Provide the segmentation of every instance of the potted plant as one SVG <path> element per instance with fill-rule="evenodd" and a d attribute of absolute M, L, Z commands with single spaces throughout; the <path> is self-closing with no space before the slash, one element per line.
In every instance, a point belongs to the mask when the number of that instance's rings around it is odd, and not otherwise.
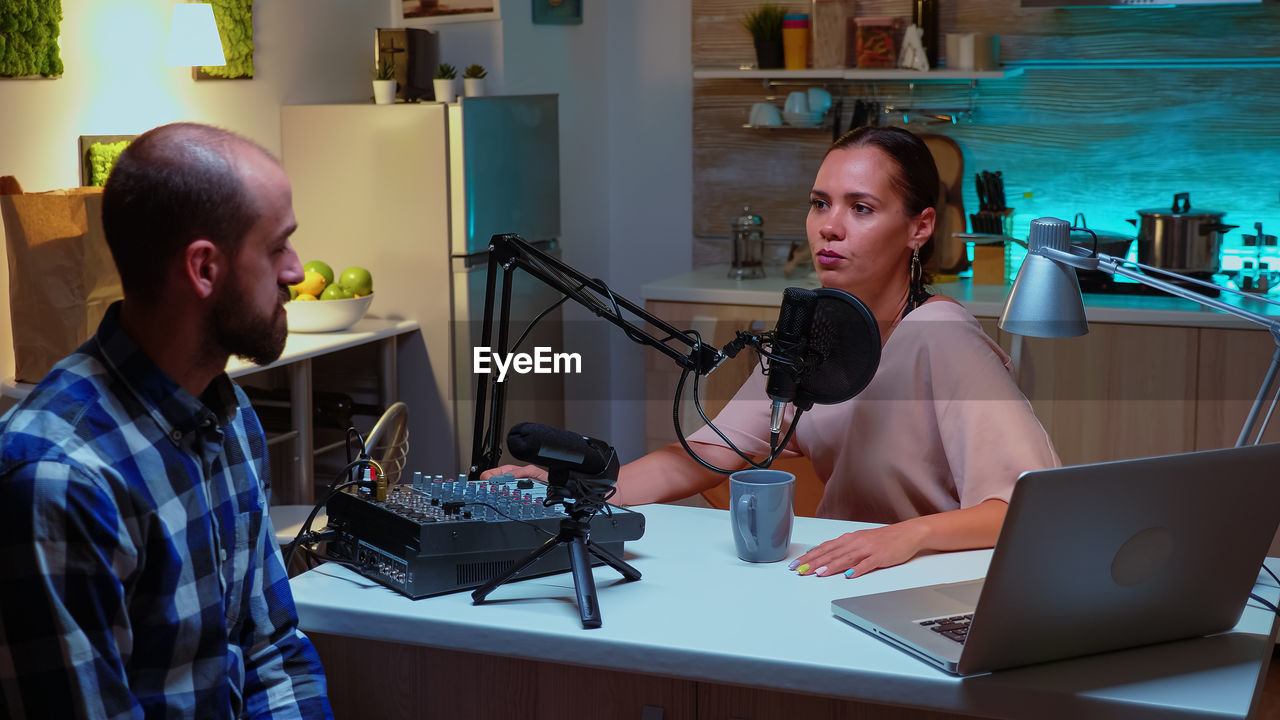
<path fill-rule="evenodd" d="M 741 21 L 741 25 L 752 35 L 757 57 L 757 67 L 761 69 L 783 68 L 783 53 L 782 32 L 786 8 L 767 1 L 746 14 Z"/>
<path fill-rule="evenodd" d="M 456 67 L 447 63 L 442 63 L 437 66 L 434 76 L 433 85 L 436 101 L 449 103 L 456 99 L 456 91 L 454 85 L 454 81 L 456 77 Z"/>
<path fill-rule="evenodd" d="M 479 97 L 484 95 L 484 84 L 483 80 L 487 75 L 487 71 L 482 65 L 476 64 L 472 64 L 466 68 L 463 75 L 464 93 L 465 97 Z"/>
<path fill-rule="evenodd" d="M 375 104 L 393 104 L 395 100 L 396 89 L 395 72 L 395 66 L 391 56 L 379 58 L 374 71 L 374 78 L 372 82 L 374 95 Z"/>

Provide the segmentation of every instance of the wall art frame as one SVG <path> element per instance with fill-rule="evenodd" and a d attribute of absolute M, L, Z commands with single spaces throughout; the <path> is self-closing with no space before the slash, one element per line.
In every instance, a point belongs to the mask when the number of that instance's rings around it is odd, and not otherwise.
<path fill-rule="evenodd" d="M 532 0 L 532 22 L 536 24 L 582 24 L 582 6 L 583 0 Z"/>

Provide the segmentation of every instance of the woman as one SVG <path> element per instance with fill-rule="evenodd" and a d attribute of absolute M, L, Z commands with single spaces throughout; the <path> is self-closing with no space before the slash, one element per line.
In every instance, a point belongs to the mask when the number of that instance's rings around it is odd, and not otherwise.
<path fill-rule="evenodd" d="M 958 550 L 993 546 L 1001 526 L 1014 482 L 1022 471 L 1059 465 L 1053 446 L 1013 379 L 1008 358 L 957 301 L 927 293 L 921 264 L 928 259 L 940 178 L 931 155 L 921 139 L 900 128 L 860 128 L 840 138 L 827 152 L 811 190 L 806 230 L 821 285 L 851 292 L 866 304 L 877 319 L 883 343 L 881 360 L 874 379 L 856 398 L 835 406 L 816 406 L 803 416 L 783 456 L 807 456 L 826 485 L 817 516 L 887 524 L 878 528 L 850 532 L 808 550 L 789 566 L 805 574 L 853 577 L 901 563 L 924 551 Z M 626 505 L 674 500 L 711 488 L 724 477 L 699 465 L 674 444 L 623 466 L 612 503 Z M 713 422 L 739 448 L 753 458 L 768 455 L 769 407 L 763 375 L 753 374 Z M 744 468 L 747 464 L 707 427 L 689 437 L 690 444 L 706 461 L 723 468 Z M 494 470 L 545 478 L 541 469 L 507 467 Z"/>

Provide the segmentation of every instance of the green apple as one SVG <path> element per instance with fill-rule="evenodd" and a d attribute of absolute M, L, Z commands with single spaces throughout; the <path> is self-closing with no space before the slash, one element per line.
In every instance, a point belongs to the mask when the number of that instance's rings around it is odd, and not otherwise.
<path fill-rule="evenodd" d="M 295 286 L 292 285 L 288 286 L 291 301 L 297 298 L 298 294 L 299 294 Z"/>
<path fill-rule="evenodd" d="M 322 261 L 312 260 L 303 265 L 304 274 L 308 270 L 316 272 L 324 277 L 326 286 L 332 285 L 335 277 L 333 269 L 327 264 Z"/>
<path fill-rule="evenodd" d="M 318 298 L 320 300 L 337 300 L 348 299 L 354 296 L 349 291 L 337 284 L 333 284 L 326 287 Z"/>
<path fill-rule="evenodd" d="M 373 283 L 371 273 L 366 269 L 356 266 L 345 268 L 338 280 L 339 285 L 351 292 L 353 296 L 362 296 L 370 294 L 373 290 Z"/>

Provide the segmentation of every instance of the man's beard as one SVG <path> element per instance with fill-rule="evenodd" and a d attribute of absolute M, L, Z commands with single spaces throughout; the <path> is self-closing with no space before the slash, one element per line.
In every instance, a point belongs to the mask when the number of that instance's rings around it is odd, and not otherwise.
<path fill-rule="evenodd" d="M 237 288 L 225 288 L 212 307 L 210 320 L 213 340 L 220 348 L 230 355 L 236 355 L 258 365 L 267 365 L 278 359 L 283 351 L 288 335 L 287 317 L 281 306 L 288 299 L 287 290 L 282 289 L 279 303 L 270 314 L 259 314 L 245 301 L 246 293 L 237 292 Z"/>

